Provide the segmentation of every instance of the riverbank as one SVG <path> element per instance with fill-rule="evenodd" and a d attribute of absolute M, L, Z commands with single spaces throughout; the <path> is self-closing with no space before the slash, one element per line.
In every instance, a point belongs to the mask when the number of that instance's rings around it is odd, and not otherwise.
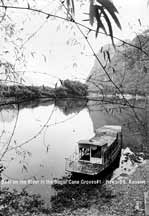
<path fill-rule="evenodd" d="M 144 207 L 144 191 L 145 193 L 149 189 L 148 178 L 149 178 L 148 174 L 149 172 L 148 167 L 149 161 L 145 162 L 147 163 L 140 164 L 132 174 L 128 177 L 115 178 L 114 180 L 106 181 L 103 188 L 104 190 L 104 194 L 102 194 L 102 199 L 96 195 L 98 194 L 93 194 L 92 204 L 90 208 L 83 207 L 85 208 L 79 208 L 75 210 L 66 210 L 62 213 L 57 213 L 51 215 L 53 216 L 62 216 L 66 215 L 77 216 L 92 216 L 92 215 L 96 216 L 100 215 L 101 216 L 123 216 L 121 215 L 130 216 L 145 216 Z"/>
<path fill-rule="evenodd" d="M 35 86 L 15 85 L 1 85 L 0 88 L 0 105 L 4 105 L 10 103 L 8 104 L 15 103 L 20 103 L 28 100 L 43 99 L 47 98 L 51 99 L 64 98 L 86 98 L 87 94 L 87 85 L 77 81 L 64 80 L 63 82 L 62 80 L 59 86 L 56 85 L 55 88 L 53 88 L 46 86 Z"/>
<path fill-rule="evenodd" d="M 129 100 L 130 103 L 132 99 L 132 105 L 135 101 L 140 100 L 145 98 L 148 99 L 148 96 L 145 97 L 141 95 L 126 94 L 122 95 L 116 94 L 112 91 L 108 93 L 104 88 L 102 93 L 100 93 L 96 91 L 92 91 L 88 90 L 88 88 L 87 84 L 82 83 L 78 81 L 65 80 L 61 80 L 60 85 L 56 85 L 52 88 L 48 86 L 36 86 L 14 85 L 1 85 L 0 88 L 0 106 L 6 105 L 27 103 L 33 101 L 39 101 L 42 103 L 50 101 L 65 99 L 75 99 L 80 100 L 84 99 L 88 101 L 96 101 L 114 104 L 126 105 L 126 101 Z"/>
<path fill-rule="evenodd" d="M 102 187 L 99 185 L 84 185 L 84 192 L 80 194 L 81 196 L 78 202 L 78 208 L 76 208 L 76 203 L 74 203 L 74 208 L 71 204 L 71 208 L 68 201 L 68 206 L 62 211 L 52 211 L 48 208 L 45 208 L 43 202 L 38 195 L 33 195 L 29 194 L 24 191 L 20 193 L 15 192 L 11 193 L 6 190 L 5 193 L 1 193 L 1 203 L 0 213 L 3 215 L 14 215 L 12 216 L 24 215 L 28 216 L 29 215 L 33 216 L 37 215 L 44 216 L 90 216 L 119 216 L 123 215 L 128 216 L 144 216 L 144 192 L 149 190 L 149 185 L 147 181 L 149 176 L 148 175 L 149 170 L 147 164 L 149 164 L 149 160 L 147 163 L 139 164 L 135 171 L 128 177 L 124 176 L 120 178 L 119 177 L 109 181 L 107 180 Z M 73 192 L 80 187 L 74 184 L 75 185 L 71 185 L 72 189 L 72 195 L 71 199 L 75 202 L 75 198 L 76 194 Z M 93 193 L 91 199 L 88 197 L 92 194 L 89 193 Z M 76 188 L 74 191 L 73 187 Z"/>

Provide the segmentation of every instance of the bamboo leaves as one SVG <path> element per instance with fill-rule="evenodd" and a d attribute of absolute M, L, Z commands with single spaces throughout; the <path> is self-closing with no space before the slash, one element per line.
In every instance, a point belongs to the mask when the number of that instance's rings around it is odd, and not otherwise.
<path fill-rule="evenodd" d="M 115 23 L 118 28 L 121 29 L 121 25 L 117 16 L 118 11 L 111 0 L 89 0 L 90 4 L 89 6 L 89 21 L 90 25 L 93 25 L 96 21 L 96 31 L 95 35 L 97 38 L 100 28 L 107 36 L 108 34 L 111 38 L 112 43 L 115 48 L 113 37 L 113 30 L 110 18 L 110 16 Z M 72 17 L 75 13 L 75 11 L 74 0 L 66 0 L 63 2 L 66 2 L 68 12 L 67 17 L 69 15 Z M 84 20 L 84 21 L 88 21 L 88 20 Z"/>
<path fill-rule="evenodd" d="M 74 0 L 66 0 L 67 9 L 68 11 L 66 12 L 68 12 L 67 16 L 69 17 L 69 15 L 74 15 L 75 13 L 75 11 Z"/>
<path fill-rule="evenodd" d="M 109 32 L 113 46 L 116 46 L 114 44 L 113 35 L 113 31 L 111 23 L 109 18 L 105 12 L 104 9 L 102 12 L 104 16 L 104 17 L 109 29 Z"/>
<path fill-rule="evenodd" d="M 94 18 L 97 17 L 95 15 L 95 11 L 94 0 L 90 0 L 89 14 L 90 22 L 90 23 L 92 26 L 94 22 Z"/>
<path fill-rule="evenodd" d="M 109 0 L 97 0 L 97 2 L 103 6 L 109 13 L 112 17 L 118 27 L 121 29 L 121 26 L 119 21 L 115 13 L 119 13 L 118 12 L 116 8 L 113 3 Z"/>
<path fill-rule="evenodd" d="M 110 35 L 112 42 L 112 43 L 114 47 L 113 32 L 112 25 L 109 17 L 108 14 L 109 13 L 113 19 L 118 28 L 121 29 L 121 25 L 117 17 L 116 13 L 118 13 L 117 9 L 116 8 L 113 3 L 109 0 L 97 0 L 97 2 L 96 4 L 94 0 L 90 0 L 90 5 L 89 14 L 90 24 L 93 25 L 95 20 L 96 20 L 97 24 L 96 31 L 96 38 L 100 29 L 104 31 L 105 34 L 107 34 L 107 32 L 106 27 L 107 25 L 108 29 L 108 34 Z M 104 25 L 106 22 L 106 26 Z"/>
<path fill-rule="evenodd" d="M 101 28 L 105 33 L 106 35 L 107 33 L 103 23 L 101 19 L 101 14 L 103 14 L 98 12 L 99 6 L 95 5 L 94 7 L 95 11 L 95 16 L 97 23 L 96 36 L 97 37 L 99 29 Z"/>

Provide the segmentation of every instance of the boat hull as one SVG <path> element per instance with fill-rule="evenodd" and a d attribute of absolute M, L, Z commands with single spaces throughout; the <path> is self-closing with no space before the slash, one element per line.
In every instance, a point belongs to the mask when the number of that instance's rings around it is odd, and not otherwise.
<path fill-rule="evenodd" d="M 110 160 L 105 163 L 104 165 L 98 164 L 92 164 L 88 162 L 82 161 L 72 160 L 66 159 L 66 169 L 64 169 L 68 172 L 72 172 L 71 173 L 87 175 L 95 176 L 100 174 L 107 170 L 110 166 L 111 167 L 114 162 L 118 157 L 119 156 L 120 158 L 121 150 L 121 143 L 119 143 L 115 152 L 112 156 Z"/>

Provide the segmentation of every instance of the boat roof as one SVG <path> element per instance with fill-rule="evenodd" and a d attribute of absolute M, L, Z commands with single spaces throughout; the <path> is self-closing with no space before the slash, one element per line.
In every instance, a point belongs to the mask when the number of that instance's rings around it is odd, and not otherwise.
<path fill-rule="evenodd" d="M 121 126 L 105 125 L 107 126 L 104 126 L 100 128 L 96 129 L 95 134 L 96 135 L 92 138 L 88 140 L 81 140 L 77 143 L 80 145 L 88 145 L 103 146 L 105 145 L 110 146 L 115 140 L 117 136 L 117 133 L 121 132 Z"/>

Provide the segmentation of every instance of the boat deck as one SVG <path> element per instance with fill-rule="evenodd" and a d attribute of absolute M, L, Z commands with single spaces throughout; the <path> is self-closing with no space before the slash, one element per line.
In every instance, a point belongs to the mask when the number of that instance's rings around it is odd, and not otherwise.
<path fill-rule="evenodd" d="M 76 161 L 78 160 L 74 161 L 75 160 L 66 159 L 66 171 L 72 172 L 85 174 L 90 175 L 95 175 L 102 171 L 104 167 L 103 165 L 99 164 L 93 164 L 89 162 L 85 161 Z"/>

